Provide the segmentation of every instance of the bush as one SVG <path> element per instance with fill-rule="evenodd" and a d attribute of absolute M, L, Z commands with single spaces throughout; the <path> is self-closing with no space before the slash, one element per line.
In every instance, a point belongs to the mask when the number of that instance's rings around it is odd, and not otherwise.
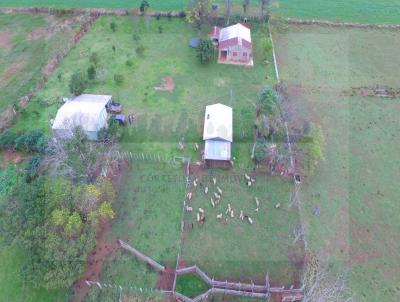
<path fill-rule="evenodd" d="M 44 153 L 47 147 L 47 145 L 48 139 L 46 138 L 41 130 L 31 130 L 21 135 L 15 139 L 15 148 L 20 151 L 25 152 L 39 152 Z"/>
<path fill-rule="evenodd" d="M 254 153 L 254 159 L 256 163 L 259 163 L 265 158 L 266 154 L 266 148 L 267 148 L 265 139 L 263 137 L 259 137 L 258 139 L 257 137 Z"/>
<path fill-rule="evenodd" d="M 69 85 L 70 91 L 70 92 L 76 96 L 82 94 L 87 87 L 87 82 L 85 77 L 81 71 L 77 71 L 71 76 Z"/>
<path fill-rule="evenodd" d="M 3 150 L 11 147 L 15 145 L 15 142 L 17 138 L 17 135 L 14 130 L 8 129 L 7 128 L 0 136 L 0 149 L 4 149 Z"/>
<path fill-rule="evenodd" d="M 92 65 L 88 68 L 87 72 L 89 81 L 90 80 L 94 80 L 96 76 L 96 70 L 94 66 Z"/>
<path fill-rule="evenodd" d="M 132 67 L 134 64 L 132 60 L 128 59 L 125 63 L 128 67 Z"/>
<path fill-rule="evenodd" d="M 278 95 L 275 89 L 271 87 L 267 87 L 260 90 L 258 99 L 260 111 L 270 116 L 271 117 L 275 116 L 279 114 Z"/>
<path fill-rule="evenodd" d="M 162 26 L 158 26 L 158 30 L 161 35 L 163 31 L 163 27 Z"/>
<path fill-rule="evenodd" d="M 142 12 L 142 13 L 146 11 L 150 6 L 148 1 L 146 0 L 142 0 L 141 4 L 140 5 L 140 12 Z"/>
<path fill-rule="evenodd" d="M 143 56 L 144 55 L 145 47 L 142 45 L 141 45 L 137 47 L 135 51 L 136 51 L 136 52 L 139 56 Z"/>
<path fill-rule="evenodd" d="M 99 61 L 99 57 L 97 52 L 93 52 L 90 56 L 89 61 L 96 66 L 97 66 Z"/>
<path fill-rule="evenodd" d="M 114 33 L 116 31 L 116 27 L 117 27 L 115 22 L 113 20 L 110 24 L 110 28 Z"/>
<path fill-rule="evenodd" d="M 32 156 L 27 163 L 25 170 L 26 176 L 25 174 L 26 180 L 27 182 L 31 182 L 32 180 L 38 176 L 40 164 L 42 159 L 43 158 L 39 155 L 34 155 L 36 156 Z"/>
<path fill-rule="evenodd" d="M 124 80 L 124 76 L 120 74 L 114 74 L 114 80 L 117 85 L 121 85 L 122 84 Z"/>
<path fill-rule="evenodd" d="M 205 63 L 209 62 L 212 58 L 214 54 L 214 46 L 210 39 L 201 39 L 199 44 L 197 48 L 197 55 L 201 62 L 201 63 Z"/>

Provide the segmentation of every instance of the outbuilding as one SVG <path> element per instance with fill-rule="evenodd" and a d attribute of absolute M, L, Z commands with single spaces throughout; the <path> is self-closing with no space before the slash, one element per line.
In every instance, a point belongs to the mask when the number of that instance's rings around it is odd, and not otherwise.
<path fill-rule="evenodd" d="M 205 141 L 204 160 L 223 161 L 227 161 L 231 160 L 231 148 L 233 131 L 232 133 L 232 108 L 222 104 L 218 103 L 212 105 L 206 106 L 204 123 L 203 140 Z"/>
<path fill-rule="evenodd" d="M 224 28 L 219 31 L 218 48 L 218 63 L 227 64 L 233 64 L 240 65 L 253 66 L 252 44 L 251 33 L 250 28 L 246 25 L 241 24 L 243 23 L 239 23 L 234 25 Z"/>
<path fill-rule="evenodd" d="M 73 130 L 79 126 L 83 129 L 89 140 L 97 140 L 99 131 L 106 126 L 107 120 L 107 112 L 106 108 L 112 103 L 112 95 L 97 95 L 83 94 L 67 101 L 58 111 L 55 119 L 52 125 L 53 135 L 58 138 L 71 138 L 73 135 Z"/>

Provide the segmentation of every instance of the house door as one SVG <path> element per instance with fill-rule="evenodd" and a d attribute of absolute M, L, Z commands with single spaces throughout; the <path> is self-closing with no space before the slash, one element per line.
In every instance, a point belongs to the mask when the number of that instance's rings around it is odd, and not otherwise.
<path fill-rule="evenodd" d="M 219 57 L 223 60 L 226 60 L 227 56 L 227 51 L 221 51 L 221 56 Z"/>

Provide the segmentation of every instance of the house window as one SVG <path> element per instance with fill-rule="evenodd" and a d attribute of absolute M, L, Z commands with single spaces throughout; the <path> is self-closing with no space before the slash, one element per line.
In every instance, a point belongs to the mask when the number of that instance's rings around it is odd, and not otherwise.
<path fill-rule="evenodd" d="M 247 52 L 243 52 L 243 56 L 246 57 L 247 57 Z"/>
<path fill-rule="evenodd" d="M 233 51 L 233 56 L 237 56 L 237 52 L 235 51 Z"/>

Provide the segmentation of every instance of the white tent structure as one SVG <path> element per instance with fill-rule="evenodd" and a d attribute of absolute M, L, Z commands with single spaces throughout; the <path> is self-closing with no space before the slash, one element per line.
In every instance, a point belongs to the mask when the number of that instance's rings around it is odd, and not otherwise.
<path fill-rule="evenodd" d="M 99 131 L 106 126 L 107 116 L 106 107 L 111 103 L 112 97 L 111 95 L 94 95 L 84 94 L 67 101 L 58 111 L 56 117 L 53 123 L 52 128 L 55 137 L 62 138 L 69 138 L 73 136 L 73 130 L 78 126 L 82 127 L 89 140 L 97 140 Z"/>
<path fill-rule="evenodd" d="M 212 105 L 206 106 L 204 126 L 203 137 L 205 143 L 204 160 L 231 160 L 232 127 L 232 108 L 222 104 L 218 103 Z"/>

